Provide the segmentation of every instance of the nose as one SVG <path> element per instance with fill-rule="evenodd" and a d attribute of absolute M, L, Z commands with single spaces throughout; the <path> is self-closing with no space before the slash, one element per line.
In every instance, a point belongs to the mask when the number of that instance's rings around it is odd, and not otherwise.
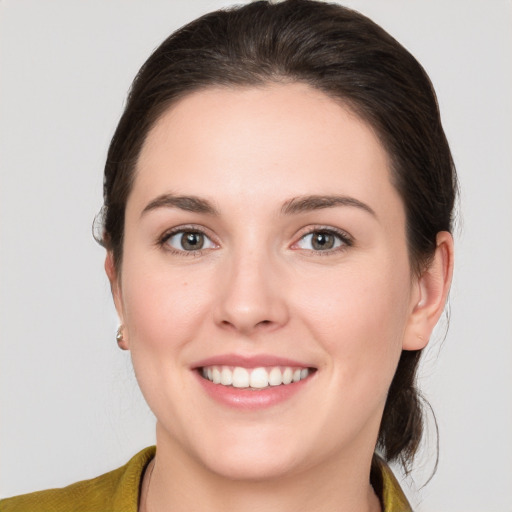
<path fill-rule="evenodd" d="M 289 313 L 283 274 L 277 262 L 272 260 L 270 256 L 261 252 L 244 253 L 226 260 L 225 272 L 219 273 L 217 298 L 214 310 L 214 320 L 222 329 L 231 330 L 243 335 L 249 336 L 262 332 L 269 332 L 277 329 L 287 323 L 289 319 Z"/>

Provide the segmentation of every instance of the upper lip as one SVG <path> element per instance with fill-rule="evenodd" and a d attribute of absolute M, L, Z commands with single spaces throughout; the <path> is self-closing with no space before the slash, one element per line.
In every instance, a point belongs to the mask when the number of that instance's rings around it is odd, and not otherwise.
<path fill-rule="evenodd" d="M 312 365 L 304 362 L 269 354 L 252 355 L 226 354 L 213 356 L 199 361 L 191 365 L 194 369 L 211 366 L 232 366 L 248 368 L 267 367 L 274 367 L 278 366 L 289 367 L 312 368 Z"/>

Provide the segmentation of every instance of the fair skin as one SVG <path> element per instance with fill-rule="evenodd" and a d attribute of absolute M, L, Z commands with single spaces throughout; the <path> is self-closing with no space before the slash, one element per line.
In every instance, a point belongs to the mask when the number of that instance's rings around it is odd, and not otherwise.
<path fill-rule="evenodd" d="M 370 466 L 386 396 L 402 350 L 423 349 L 443 309 L 451 278 L 453 244 L 449 233 L 439 233 L 433 264 L 419 277 L 411 271 L 405 234 L 405 216 L 402 201 L 390 180 L 388 156 L 370 127 L 343 106 L 318 91 L 301 84 L 276 84 L 258 88 L 213 88 L 191 94 L 163 114 L 147 137 L 137 165 L 135 181 L 127 202 L 122 268 L 116 270 L 108 253 L 106 268 L 140 388 L 157 419 L 157 454 L 146 503 L 147 510 L 200 511 L 378 511 L 381 507 L 369 483 Z M 266 376 L 276 365 L 281 372 L 305 370 L 303 380 L 255 389 L 226 386 L 208 381 L 207 371 L 264 368 Z"/>

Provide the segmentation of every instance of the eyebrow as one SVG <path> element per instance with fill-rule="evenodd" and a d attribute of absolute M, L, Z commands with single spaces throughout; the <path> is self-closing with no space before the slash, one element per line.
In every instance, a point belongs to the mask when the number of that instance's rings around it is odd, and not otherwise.
<path fill-rule="evenodd" d="M 311 195 L 292 198 L 284 203 L 281 209 L 282 214 L 289 215 L 303 213 L 320 209 L 331 208 L 341 206 L 355 207 L 364 210 L 376 218 L 376 214 L 372 208 L 366 204 L 354 198 L 346 196 L 330 195 Z M 141 216 L 153 210 L 160 208 L 177 208 L 186 211 L 219 216 L 218 210 L 207 200 L 194 196 L 179 196 L 172 194 L 162 194 L 146 205 L 141 214 Z"/>
<path fill-rule="evenodd" d="M 141 216 L 153 210 L 164 207 L 169 208 L 177 208 L 186 211 L 206 214 L 218 216 L 219 214 L 218 210 L 207 200 L 194 196 L 180 196 L 172 194 L 162 194 L 146 205 L 141 214 Z"/>
<path fill-rule="evenodd" d="M 338 206 L 346 206 L 358 208 L 363 210 L 375 217 L 377 216 L 374 210 L 366 204 L 354 198 L 346 196 L 330 195 L 310 195 L 293 198 L 285 202 L 281 210 L 282 213 L 287 215 L 292 214 L 303 213 L 320 209 L 337 207 Z"/>

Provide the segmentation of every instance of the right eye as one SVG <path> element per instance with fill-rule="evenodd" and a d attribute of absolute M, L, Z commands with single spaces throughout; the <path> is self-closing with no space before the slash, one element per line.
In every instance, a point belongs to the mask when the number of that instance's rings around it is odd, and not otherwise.
<path fill-rule="evenodd" d="M 195 230 L 181 230 L 168 234 L 162 241 L 162 243 L 170 246 L 173 250 L 181 252 L 191 252 L 200 251 L 206 249 L 212 249 L 217 247 L 209 237 L 201 231 Z"/>

